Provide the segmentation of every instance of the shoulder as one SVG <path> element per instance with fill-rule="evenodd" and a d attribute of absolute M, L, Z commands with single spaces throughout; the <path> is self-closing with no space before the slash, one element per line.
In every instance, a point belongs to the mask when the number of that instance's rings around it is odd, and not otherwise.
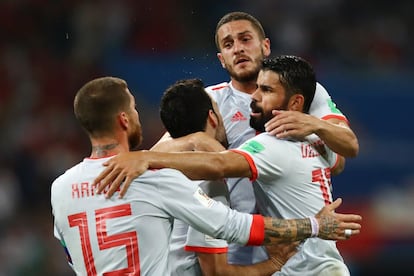
<path fill-rule="evenodd" d="M 66 182 L 69 181 L 73 180 L 73 176 L 78 175 L 78 172 L 82 162 L 68 169 L 62 174 L 55 179 L 52 184 L 52 189 L 57 186 L 61 185 Z"/>
<path fill-rule="evenodd" d="M 128 191 L 125 195 L 125 199 L 134 200 L 146 198 L 150 199 L 155 204 L 161 206 L 168 205 L 168 200 L 171 200 L 179 195 L 182 197 L 186 197 L 188 193 L 191 193 L 193 185 L 191 180 L 179 171 L 174 169 L 164 168 L 166 169 L 154 169 L 148 170 L 138 177 L 134 179 L 128 189 Z"/>
<path fill-rule="evenodd" d="M 284 144 L 284 140 L 279 139 L 271 135 L 266 132 L 258 134 L 254 137 L 251 138 L 242 144 L 238 149 L 244 150 L 245 151 L 251 154 L 255 154 L 269 152 L 269 150 L 275 150 L 275 149 L 279 143 Z"/>
<path fill-rule="evenodd" d="M 317 83 L 314 97 L 310 107 L 309 114 L 310 114 L 323 119 L 328 119 L 334 117 L 346 121 L 345 115 L 339 110 L 326 89 L 319 83 Z"/>
<path fill-rule="evenodd" d="M 328 92 L 324 86 L 318 82 L 316 84 L 315 94 L 318 94 L 318 96 L 329 97 L 330 97 L 329 93 Z"/>
<path fill-rule="evenodd" d="M 222 93 L 220 92 L 225 91 L 231 88 L 228 82 L 223 82 L 221 83 L 209 86 L 206 87 L 205 90 L 210 93 Z"/>
<path fill-rule="evenodd" d="M 181 172 L 175 169 L 163 168 L 164 169 L 148 170 L 133 181 L 146 183 L 157 186 L 171 186 L 175 187 L 188 186 L 188 182 L 193 182 Z"/>

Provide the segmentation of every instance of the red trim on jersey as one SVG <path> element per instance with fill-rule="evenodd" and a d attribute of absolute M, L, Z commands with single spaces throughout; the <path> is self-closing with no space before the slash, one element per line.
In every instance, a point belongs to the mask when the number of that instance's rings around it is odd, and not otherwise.
<path fill-rule="evenodd" d="M 246 152 L 235 149 L 232 149 L 228 150 L 242 155 L 243 155 L 246 160 L 249 164 L 249 165 L 252 175 L 250 178 L 251 181 L 255 181 L 256 180 L 258 176 L 258 172 L 257 167 L 256 167 L 254 162 L 251 156 L 247 153 Z"/>
<path fill-rule="evenodd" d="M 187 251 L 191 251 L 199 253 L 207 253 L 211 254 L 226 253 L 228 252 L 228 247 L 209 247 L 191 246 L 186 246 L 183 248 Z"/>
<path fill-rule="evenodd" d="M 211 89 L 212 91 L 219 90 L 221 89 L 230 86 L 227 84 L 222 84 L 224 85 L 219 85 L 215 87 L 212 87 Z"/>
<path fill-rule="evenodd" d="M 253 219 L 251 227 L 249 240 L 246 245 L 262 245 L 264 240 L 264 217 L 260 215 L 252 215 Z"/>
<path fill-rule="evenodd" d="M 336 119 L 344 121 L 349 127 L 349 122 L 346 117 L 342 115 L 338 115 L 330 114 L 331 115 L 327 115 L 321 118 L 321 119 L 325 120 L 332 119 Z"/>

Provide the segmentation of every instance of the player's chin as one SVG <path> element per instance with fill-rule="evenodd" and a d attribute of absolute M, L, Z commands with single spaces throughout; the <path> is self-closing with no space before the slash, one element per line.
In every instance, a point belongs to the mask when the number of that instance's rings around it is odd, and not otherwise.
<path fill-rule="evenodd" d="M 257 77 L 257 71 L 253 65 L 252 63 L 242 63 L 238 64 L 233 67 L 233 71 L 235 75 L 239 79 L 246 81 L 255 80 Z"/>

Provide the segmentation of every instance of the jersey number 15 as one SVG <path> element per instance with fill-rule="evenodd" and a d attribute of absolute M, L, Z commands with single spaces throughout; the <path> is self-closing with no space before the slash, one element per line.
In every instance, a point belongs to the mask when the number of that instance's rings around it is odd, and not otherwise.
<path fill-rule="evenodd" d="M 95 210 L 96 234 L 100 251 L 110 248 L 120 246 L 125 246 L 127 258 L 128 267 L 118 270 L 104 273 L 105 276 L 126 275 L 140 275 L 137 233 L 134 231 L 109 235 L 107 233 L 107 225 L 106 223 L 108 219 L 117 218 L 131 215 L 131 208 L 129 203 L 121 205 L 105 208 Z M 91 244 L 86 212 L 82 212 L 68 216 L 69 225 L 72 227 L 78 227 L 79 231 L 84 262 L 87 273 L 88 276 L 97 275 Z"/>

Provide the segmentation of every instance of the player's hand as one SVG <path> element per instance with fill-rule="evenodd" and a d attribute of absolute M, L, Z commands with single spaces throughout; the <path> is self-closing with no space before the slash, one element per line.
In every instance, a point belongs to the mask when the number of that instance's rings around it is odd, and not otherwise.
<path fill-rule="evenodd" d="M 107 190 L 105 194 L 107 198 L 111 197 L 115 191 L 119 190 L 119 187 L 123 184 L 118 197 L 122 198 L 125 194 L 130 185 L 133 180 L 147 170 L 149 166 L 147 161 L 143 157 L 145 151 L 137 151 L 133 152 L 120 153 L 103 164 L 106 167 L 94 181 L 94 184 L 97 188 L 97 194 L 103 193 L 104 189 Z"/>
<path fill-rule="evenodd" d="M 272 113 L 275 116 L 265 124 L 265 130 L 270 134 L 279 138 L 292 138 L 298 140 L 304 140 L 306 136 L 316 132 L 320 119 L 311 115 L 296 111 L 291 111 L 273 110 Z"/>
<path fill-rule="evenodd" d="M 300 242 L 298 241 L 296 242 L 282 243 L 271 246 L 266 246 L 267 252 L 269 256 L 269 257 L 277 270 L 278 271 L 280 271 L 282 267 L 288 260 L 291 257 L 298 251 L 297 248 Z"/>
<path fill-rule="evenodd" d="M 322 208 L 315 217 L 318 221 L 319 225 L 319 232 L 318 237 L 322 239 L 331 240 L 344 240 L 348 239 L 352 236 L 360 233 L 362 217 L 358 215 L 352 214 L 346 214 L 334 213 L 335 209 L 339 207 L 342 203 L 342 199 L 338 198 L 332 203 Z"/>

